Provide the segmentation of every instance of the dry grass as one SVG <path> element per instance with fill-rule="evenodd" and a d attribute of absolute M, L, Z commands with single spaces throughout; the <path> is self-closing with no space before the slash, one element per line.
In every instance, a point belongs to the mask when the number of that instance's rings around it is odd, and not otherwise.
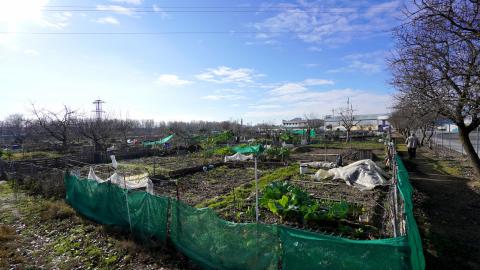
<path fill-rule="evenodd" d="M 60 219 L 58 220 L 69 218 L 73 216 L 75 216 L 76 213 L 74 209 L 73 209 L 68 205 L 61 201 L 46 201 L 45 206 L 42 210 L 40 214 L 40 217 L 42 221 L 44 221 L 54 219 Z"/>
<path fill-rule="evenodd" d="M 136 244 L 133 240 L 125 239 L 118 242 L 118 246 L 123 250 L 130 254 L 135 254 L 141 251 L 141 247 Z"/>
<path fill-rule="evenodd" d="M 16 238 L 16 233 L 15 229 L 9 226 L 5 225 L 0 225 L 0 242 L 5 242 L 10 241 Z"/>
<path fill-rule="evenodd" d="M 15 229 L 9 226 L 5 225 L 0 225 L 0 269 L 11 269 L 12 265 L 15 265 L 23 262 L 23 259 L 17 251 L 17 245 L 16 241 L 14 241 L 17 237 Z"/>

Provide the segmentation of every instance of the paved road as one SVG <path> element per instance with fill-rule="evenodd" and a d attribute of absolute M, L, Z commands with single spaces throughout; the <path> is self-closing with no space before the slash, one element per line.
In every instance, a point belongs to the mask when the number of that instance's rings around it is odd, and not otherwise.
<path fill-rule="evenodd" d="M 439 145 L 443 145 L 443 146 L 455 151 L 465 154 L 465 150 L 464 150 L 461 142 L 458 136 L 458 133 L 441 132 L 437 132 L 432 138 L 432 140 L 435 144 Z M 480 134 L 475 129 L 470 135 L 470 139 L 472 143 L 478 154 L 480 150 Z"/>

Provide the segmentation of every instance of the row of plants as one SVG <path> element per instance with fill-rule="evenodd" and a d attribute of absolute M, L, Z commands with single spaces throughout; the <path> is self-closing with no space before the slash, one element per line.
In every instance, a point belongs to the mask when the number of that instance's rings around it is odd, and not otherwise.
<path fill-rule="evenodd" d="M 298 187 L 286 181 L 275 181 L 268 184 L 263 190 L 260 205 L 279 217 L 283 221 L 294 221 L 303 224 L 321 221 L 336 221 L 352 217 L 356 217 L 363 211 L 360 206 L 341 201 L 317 200 Z"/>

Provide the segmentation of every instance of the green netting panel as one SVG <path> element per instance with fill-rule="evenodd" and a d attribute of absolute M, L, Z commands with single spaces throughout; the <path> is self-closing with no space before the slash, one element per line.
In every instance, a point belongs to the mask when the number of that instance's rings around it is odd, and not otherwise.
<path fill-rule="evenodd" d="M 210 209 L 196 209 L 172 199 L 171 210 L 172 215 L 171 224 L 171 240 L 178 249 L 205 269 L 277 269 L 279 248 L 277 231 L 277 227 L 273 225 L 253 224 L 238 224 L 225 221 L 217 217 L 215 213 Z"/>
<path fill-rule="evenodd" d="M 411 253 L 410 258 L 413 269 L 425 269 L 425 261 L 423 253 L 421 240 L 417 225 L 413 213 L 413 204 L 412 199 L 413 189 L 409 181 L 408 173 L 400 157 L 397 154 L 396 158 L 397 166 L 398 182 L 398 186 L 399 190 L 404 202 L 405 214 L 406 218 L 407 234 L 409 245 L 411 248 Z"/>
<path fill-rule="evenodd" d="M 307 131 L 306 129 L 301 129 L 297 130 L 291 130 L 291 133 L 297 135 L 304 135 L 308 132 Z M 310 137 L 314 138 L 316 135 L 316 133 L 314 129 L 311 129 L 310 132 Z"/>
<path fill-rule="evenodd" d="M 145 192 L 130 192 L 128 195 L 128 202 L 132 227 L 134 234 L 144 240 L 165 242 L 166 241 L 169 199 L 165 197 L 156 196 Z"/>
<path fill-rule="evenodd" d="M 114 225 L 122 227 L 129 227 L 128 215 L 127 210 L 124 192 L 121 188 L 108 182 L 102 183 L 98 183 L 94 180 L 90 180 L 84 179 L 80 180 L 76 177 L 71 175 L 65 177 L 66 185 L 66 199 L 69 204 L 84 216 L 99 223 L 107 225 Z"/>
<path fill-rule="evenodd" d="M 66 176 L 65 180 L 66 184 L 66 199 L 68 203 L 80 213 L 90 219 L 102 224 L 118 226 L 126 229 L 130 229 L 130 225 L 135 235 L 145 240 L 155 240 L 166 241 L 167 215 L 169 200 L 170 199 L 152 195 L 145 192 L 128 192 L 128 210 L 127 207 L 125 194 L 126 190 L 108 182 L 102 183 L 98 183 L 94 180 L 80 179 L 74 176 Z"/>
<path fill-rule="evenodd" d="M 150 146 L 157 145 L 161 145 L 167 142 L 174 137 L 175 134 L 171 134 L 173 135 L 170 135 L 162 139 L 157 141 L 147 142 L 143 142 L 143 146 Z"/>
<path fill-rule="evenodd" d="M 254 146 L 241 146 L 233 147 L 232 150 L 237 153 L 246 154 L 257 154 L 262 152 L 265 150 L 263 146 L 264 145 L 256 145 Z"/>
<path fill-rule="evenodd" d="M 405 237 L 392 238 L 379 240 L 353 240 L 283 227 L 280 227 L 280 234 L 283 252 L 282 257 L 282 270 L 311 269 L 409 269 L 409 250 Z"/>

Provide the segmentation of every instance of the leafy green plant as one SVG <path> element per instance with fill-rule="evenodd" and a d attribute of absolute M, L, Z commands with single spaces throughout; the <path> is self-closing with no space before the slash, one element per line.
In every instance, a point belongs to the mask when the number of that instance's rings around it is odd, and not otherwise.
<path fill-rule="evenodd" d="M 262 193 L 263 194 L 260 200 L 260 205 L 268 210 L 282 219 L 293 219 L 302 222 L 325 220 L 334 220 L 345 219 L 352 211 L 352 207 L 346 202 L 318 201 L 313 198 L 303 190 L 285 181 L 274 181 L 265 187 Z"/>
<path fill-rule="evenodd" d="M 290 154 L 290 150 L 288 148 L 282 147 L 270 147 L 265 151 L 265 155 L 267 159 L 272 160 L 281 160 L 289 158 Z"/>

